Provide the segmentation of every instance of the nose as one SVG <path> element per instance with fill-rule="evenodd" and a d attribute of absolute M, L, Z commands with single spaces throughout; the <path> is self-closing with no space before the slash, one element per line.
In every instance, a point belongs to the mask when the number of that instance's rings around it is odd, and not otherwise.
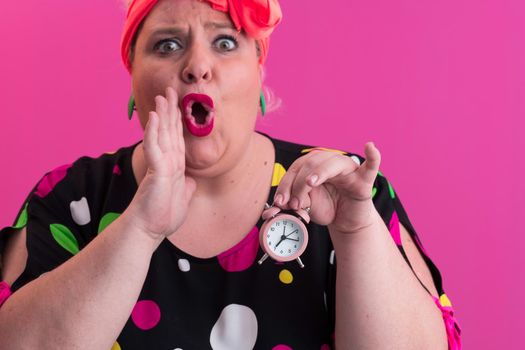
<path fill-rule="evenodd" d="M 200 45 L 196 43 L 193 43 L 187 52 L 187 56 L 185 64 L 183 69 L 181 73 L 183 81 L 189 84 L 202 83 L 200 82 L 210 81 L 212 77 L 212 68 L 211 58 L 204 45 Z"/>

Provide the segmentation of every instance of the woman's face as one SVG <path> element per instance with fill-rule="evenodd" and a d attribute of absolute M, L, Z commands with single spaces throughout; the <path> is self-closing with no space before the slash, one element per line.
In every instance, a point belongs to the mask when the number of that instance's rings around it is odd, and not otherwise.
<path fill-rule="evenodd" d="M 165 95 L 166 86 L 172 86 L 178 94 L 179 104 L 184 96 L 190 93 L 206 94 L 213 99 L 215 111 L 213 131 L 204 137 L 193 136 L 184 125 L 187 170 L 204 170 L 225 162 L 224 159 L 238 159 L 246 148 L 254 130 L 261 86 L 260 73 L 255 40 L 236 31 L 227 13 L 212 9 L 208 3 L 192 0 L 160 0 L 146 18 L 136 41 L 132 66 L 133 91 L 142 128 L 146 126 L 149 111 L 155 110 L 155 95 Z"/>

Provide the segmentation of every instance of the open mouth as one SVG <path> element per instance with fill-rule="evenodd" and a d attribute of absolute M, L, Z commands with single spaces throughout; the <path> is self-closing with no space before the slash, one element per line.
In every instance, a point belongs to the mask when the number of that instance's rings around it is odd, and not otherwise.
<path fill-rule="evenodd" d="M 194 117 L 196 124 L 203 125 L 207 124 L 206 123 L 206 119 L 209 119 L 209 111 L 199 102 L 194 102 L 191 106 L 191 115 Z"/>
<path fill-rule="evenodd" d="M 214 104 L 212 99 L 208 95 L 202 94 L 191 93 L 184 96 L 182 103 L 182 110 L 184 114 L 184 120 L 189 132 L 195 136 L 205 136 L 212 132 L 214 121 Z"/>

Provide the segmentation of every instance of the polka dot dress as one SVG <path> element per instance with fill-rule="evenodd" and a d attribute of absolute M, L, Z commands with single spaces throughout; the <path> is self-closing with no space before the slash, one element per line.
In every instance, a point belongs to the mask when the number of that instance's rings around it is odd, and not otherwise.
<path fill-rule="evenodd" d="M 154 349 L 179 350 L 200 349 L 228 350 L 269 349 L 278 350 L 309 349 L 324 350 L 333 349 L 333 336 L 335 321 L 335 281 L 337 261 L 326 227 L 312 223 L 308 225 L 310 242 L 301 258 L 306 268 L 302 268 L 295 262 L 277 263 L 269 259 L 260 265 L 256 262 L 264 255 L 259 245 L 259 230 L 263 222 L 259 220 L 240 242 L 215 257 L 204 259 L 191 256 L 165 239 L 152 256 L 150 267 L 140 295 L 121 333 L 111 350 Z M 13 292 L 74 256 L 100 234 L 127 208 L 138 188 L 131 167 L 131 155 L 137 144 L 110 153 L 106 153 L 97 158 L 83 157 L 71 164 L 59 167 L 45 175 L 30 193 L 23 205 L 13 226 L 0 230 L 0 246 L 13 229 L 27 226 L 28 265 L 23 273 L 11 286 Z M 403 224 L 414 238 L 425 258 L 444 303 L 450 306 L 450 302 L 444 293 L 439 272 L 425 252 L 394 190 L 383 174 L 379 174 L 372 193 L 374 202 L 401 253 L 405 256 L 401 244 L 399 223 Z M 271 203 L 276 188 L 289 167 L 298 157 L 318 148 L 264 137 L 272 139 L 275 149 L 275 162 L 268 202 Z M 358 165 L 365 160 L 361 156 L 331 149 L 320 148 L 350 156 Z M 224 227 L 210 228 L 220 234 Z"/>

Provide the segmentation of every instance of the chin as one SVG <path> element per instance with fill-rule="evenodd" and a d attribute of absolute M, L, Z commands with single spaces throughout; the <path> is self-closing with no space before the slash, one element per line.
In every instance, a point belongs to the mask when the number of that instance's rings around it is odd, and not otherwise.
<path fill-rule="evenodd" d="M 222 150 L 217 146 L 215 142 L 205 142 L 209 140 L 198 139 L 194 142 L 188 141 L 186 143 L 186 168 L 187 172 L 195 172 L 200 173 L 214 170 L 220 163 L 225 150 Z"/>

